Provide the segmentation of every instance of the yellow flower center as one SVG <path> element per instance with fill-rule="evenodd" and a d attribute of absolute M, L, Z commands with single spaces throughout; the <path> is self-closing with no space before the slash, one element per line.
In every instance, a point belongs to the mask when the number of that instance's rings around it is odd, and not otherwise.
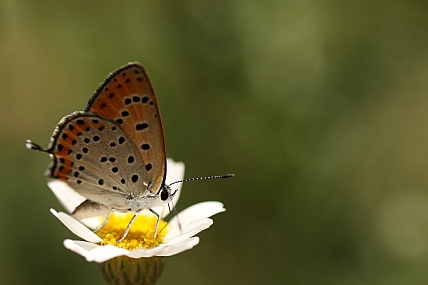
<path fill-rule="evenodd" d="M 133 214 L 121 213 L 112 213 L 106 225 L 99 231 L 96 233 L 102 240 L 101 245 L 106 245 L 110 244 L 120 248 L 123 248 L 129 250 L 141 248 L 151 248 L 155 247 L 163 242 L 164 238 L 168 231 L 168 223 L 161 219 L 160 219 L 156 238 L 154 240 L 154 233 L 157 221 L 157 217 L 153 215 L 149 215 L 141 214 L 136 217 L 127 235 L 123 241 L 119 242 L 118 241 L 123 235 L 125 230 L 133 216 Z"/>

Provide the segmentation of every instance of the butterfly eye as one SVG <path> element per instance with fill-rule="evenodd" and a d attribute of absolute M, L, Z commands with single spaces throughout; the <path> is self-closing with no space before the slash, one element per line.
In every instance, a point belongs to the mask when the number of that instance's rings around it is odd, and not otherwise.
<path fill-rule="evenodd" d="M 169 197 L 170 196 L 168 191 L 164 189 L 162 189 L 160 195 L 160 197 L 162 201 L 166 201 Z"/>

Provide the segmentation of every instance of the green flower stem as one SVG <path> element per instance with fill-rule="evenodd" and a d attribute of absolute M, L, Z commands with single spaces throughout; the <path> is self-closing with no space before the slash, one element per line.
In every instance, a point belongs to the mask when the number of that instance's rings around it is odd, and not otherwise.
<path fill-rule="evenodd" d="M 114 285 L 155 285 L 163 270 L 165 262 L 165 257 L 160 257 L 156 256 L 148 258 L 143 258 L 135 259 L 124 256 L 120 256 L 99 264 L 104 278 L 109 284 Z"/>

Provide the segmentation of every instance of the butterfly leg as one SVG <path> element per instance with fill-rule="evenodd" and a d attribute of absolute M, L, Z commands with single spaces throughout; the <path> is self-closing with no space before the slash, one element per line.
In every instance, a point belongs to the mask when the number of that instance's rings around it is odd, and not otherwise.
<path fill-rule="evenodd" d="M 122 242 L 126 237 L 129 231 L 132 224 L 137 216 L 138 216 L 139 212 L 138 210 L 133 216 L 125 230 L 124 234 L 122 236 L 118 241 L 118 242 Z"/>
<path fill-rule="evenodd" d="M 159 223 L 160 219 L 160 215 L 158 213 L 151 209 L 148 210 L 153 213 L 155 216 L 156 214 L 157 220 L 155 228 L 154 235 L 153 241 L 154 240 L 155 240 L 157 236 Z"/>
<path fill-rule="evenodd" d="M 173 200 L 171 199 L 172 210 L 169 203 L 167 204 L 169 211 L 168 216 L 172 217 L 173 215 L 176 216 L 178 225 L 180 231 L 182 231 L 182 227 L 178 217 L 178 214 L 176 208 L 173 203 Z M 158 232 L 160 233 L 168 226 L 169 222 L 168 221 L 166 225 Z M 172 197 L 175 193 L 177 190 L 170 196 Z M 174 213 L 172 212 L 173 210 L 174 212 Z"/>
<path fill-rule="evenodd" d="M 110 209 L 106 216 L 106 217 L 101 225 L 94 229 L 93 232 L 95 233 L 102 229 L 107 223 L 111 214 L 113 210 L 114 209 Z"/>
<path fill-rule="evenodd" d="M 178 190 L 179 189 L 176 189 L 173 194 L 172 193 L 170 200 L 171 198 L 171 203 L 173 211 L 174 211 L 174 215 L 177 217 L 177 221 L 180 231 L 182 231 L 182 227 L 178 217 L 178 214 L 172 198 Z M 171 213 L 172 212 L 170 207 L 169 204 L 167 204 L 169 209 L 170 215 Z"/>

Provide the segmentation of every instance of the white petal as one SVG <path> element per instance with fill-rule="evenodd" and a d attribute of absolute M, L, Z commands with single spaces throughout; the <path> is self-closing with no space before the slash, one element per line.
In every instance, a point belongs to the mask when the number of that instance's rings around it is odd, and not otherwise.
<path fill-rule="evenodd" d="M 209 202 L 204 202 L 193 205 L 182 211 L 169 222 L 174 227 L 178 227 L 177 218 L 180 223 L 184 224 L 188 221 L 197 220 L 201 218 L 211 217 L 211 216 L 226 210 L 221 202 L 213 201 L 207 201 Z"/>
<path fill-rule="evenodd" d="M 80 205 L 84 200 L 85 202 L 86 198 L 77 193 L 77 192 L 66 183 L 60 180 L 52 180 L 47 183 L 50 188 L 63 207 L 65 208 L 67 212 L 72 213 L 78 205 Z"/>
<path fill-rule="evenodd" d="M 175 255 L 182 252 L 190 249 L 197 245 L 199 242 L 199 238 L 197 237 L 193 237 L 173 246 L 167 247 L 165 249 L 162 253 L 156 254 L 159 256 L 170 256 Z"/>
<path fill-rule="evenodd" d="M 101 246 L 102 245 L 100 245 L 85 241 L 78 241 L 74 240 L 66 239 L 63 243 L 66 248 L 74 251 L 74 249 L 79 249 L 85 251 L 90 251 L 95 249 Z"/>
<path fill-rule="evenodd" d="M 86 218 L 79 220 L 79 221 L 87 227 L 91 229 L 95 229 L 99 227 L 104 221 L 105 220 L 105 216 L 99 216 L 101 217 L 96 217 Z"/>
<path fill-rule="evenodd" d="M 100 246 L 85 242 L 69 240 L 64 240 L 64 246 L 70 250 L 73 251 L 86 258 L 86 260 L 90 262 L 95 261 L 93 262 L 101 263 L 113 258 L 120 256 L 129 254 L 129 250 L 118 248 L 112 245 Z"/>
<path fill-rule="evenodd" d="M 184 173 L 185 167 L 183 162 L 174 162 L 171 158 L 167 158 L 167 174 L 165 182 L 168 185 L 176 181 L 182 180 L 184 177 Z M 174 208 L 177 203 L 179 199 L 181 193 L 182 183 L 177 183 L 172 186 L 172 192 L 175 192 L 172 203 L 166 204 L 162 206 L 153 207 L 151 208 L 163 218 L 169 214 L 169 208 Z M 170 205 L 168 209 L 168 204 Z"/>
<path fill-rule="evenodd" d="M 175 244 L 180 242 L 191 237 L 208 228 L 213 224 L 213 220 L 209 218 L 205 218 L 194 221 L 193 221 L 184 226 L 182 230 L 178 229 L 180 228 L 175 228 L 169 232 L 168 233 L 165 237 L 165 241 L 164 244 L 166 245 Z"/>
<path fill-rule="evenodd" d="M 57 213 L 54 209 L 50 209 L 51 213 L 56 217 L 72 232 L 81 238 L 86 240 L 87 241 L 91 242 L 96 243 L 102 242 L 102 239 L 100 238 L 90 230 L 81 223 L 74 219 L 72 217 L 65 213 L 61 212 Z"/>
<path fill-rule="evenodd" d="M 185 167 L 183 162 L 176 162 L 170 158 L 167 158 L 167 174 L 165 183 L 169 184 L 176 181 L 181 180 L 184 178 L 184 173 Z"/>
<path fill-rule="evenodd" d="M 162 245 L 159 246 L 154 248 L 144 249 L 136 249 L 127 254 L 127 256 L 134 258 L 140 258 L 144 257 L 146 258 L 154 256 L 156 256 L 163 251 L 162 246 Z"/>
<path fill-rule="evenodd" d="M 199 243 L 199 238 L 197 237 L 193 237 L 182 242 L 171 246 L 166 246 L 162 244 L 155 248 L 147 249 L 137 249 L 130 252 L 130 253 L 126 255 L 133 258 L 141 258 L 146 257 L 144 258 L 155 256 L 171 256 L 192 248 Z"/>
<path fill-rule="evenodd" d="M 169 170 L 171 174 L 166 177 L 165 183 L 169 185 L 170 184 L 177 181 L 181 180 L 185 177 L 184 176 L 185 167 L 183 162 L 175 162 L 171 159 L 167 159 L 167 167 L 173 168 Z M 175 192 L 172 203 L 168 203 L 171 209 L 178 203 L 179 198 L 181 194 L 181 190 L 183 183 L 178 183 L 173 185 L 172 184 L 172 189 L 171 189 L 173 193 Z M 165 214 L 163 217 L 167 216 Z"/>

